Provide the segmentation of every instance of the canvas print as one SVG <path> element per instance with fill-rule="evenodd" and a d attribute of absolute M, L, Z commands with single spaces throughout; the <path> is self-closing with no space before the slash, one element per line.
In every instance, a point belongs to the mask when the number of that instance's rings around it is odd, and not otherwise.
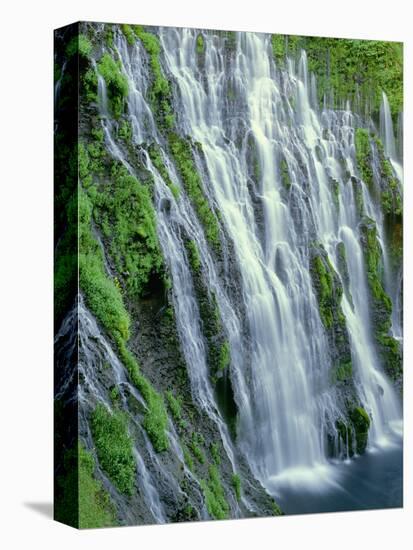
<path fill-rule="evenodd" d="M 83 22 L 55 30 L 55 519 L 79 528 L 151 524 L 402 507 L 402 365 L 403 325 L 402 249 L 403 227 L 403 56 L 402 43 L 366 40 Z"/>

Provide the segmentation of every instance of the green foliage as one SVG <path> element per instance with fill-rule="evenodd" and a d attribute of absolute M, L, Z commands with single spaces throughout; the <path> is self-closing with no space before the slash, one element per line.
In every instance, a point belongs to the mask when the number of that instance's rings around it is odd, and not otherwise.
<path fill-rule="evenodd" d="M 234 490 L 238 503 L 241 499 L 241 479 L 239 475 L 237 474 L 233 474 L 231 478 L 231 483 L 234 489 Z"/>
<path fill-rule="evenodd" d="M 369 134 L 368 130 L 361 128 L 357 128 L 355 132 L 355 139 L 356 159 L 358 168 L 361 176 L 364 182 L 370 187 L 373 183 L 372 158 L 370 141 Z"/>
<path fill-rule="evenodd" d="M 219 466 L 221 462 L 221 458 L 220 456 L 218 443 L 211 443 L 210 448 L 210 452 L 214 463 L 218 466 Z"/>
<path fill-rule="evenodd" d="M 66 50 L 66 54 L 68 58 L 72 57 L 74 55 L 78 54 L 80 57 L 87 58 L 90 56 L 92 49 L 92 45 L 88 38 L 85 35 L 81 34 L 73 37 L 68 44 Z"/>
<path fill-rule="evenodd" d="M 283 186 L 288 191 L 291 187 L 291 180 L 290 176 L 287 162 L 285 158 L 284 157 L 281 159 L 280 168 L 281 182 Z"/>
<path fill-rule="evenodd" d="M 199 251 L 195 241 L 189 240 L 185 241 L 185 246 L 188 253 L 189 258 L 189 262 L 193 271 L 197 273 L 198 273 L 201 267 L 201 263 Z"/>
<path fill-rule="evenodd" d="M 358 406 L 353 409 L 350 413 L 350 418 L 353 424 L 355 430 L 356 444 L 356 450 L 358 454 L 362 454 L 365 450 L 367 445 L 368 437 L 368 432 L 370 425 L 370 418 L 368 414 L 362 407 Z"/>
<path fill-rule="evenodd" d="M 190 142 L 174 133 L 170 132 L 168 138 L 170 149 L 179 172 L 182 178 L 186 191 L 194 204 L 197 214 L 204 228 L 207 239 L 215 250 L 220 250 L 219 229 L 217 218 L 211 209 L 202 189 L 202 182 L 195 165 L 191 148 Z"/>
<path fill-rule="evenodd" d="M 91 67 L 85 71 L 81 78 L 81 82 L 83 90 L 87 103 L 97 102 L 98 92 L 98 81 L 96 71 Z"/>
<path fill-rule="evenodd" d="M 208 481 L 202 480 L 200 482 L 204 495 L 208 512 L 210 516 L 216 519 L 227 519 L 229 512 L 229 506 L 225 496 L 224 490 L 222 486 L 218 469 L 216 465 L 211 465 L 208 470 L 209 476 Z"/>
<path fill-rule="evenodd" d="M 203 445 L 203 439 L 201 435 L 194 432 L 192 435 L 191 440 L 189 443 L 189 447 L 193 455 L 198 461 L 201 465 L 205 463 L 205 456 L 202 450 L 201 449 L 201 445 Z"/>
<path fill-rule="evenodd" d="M 400 343 L 393 337 L 383 332 L 378 332 L 376 335 L 376 339 L 380 345 L 379 352 L 387 374 L 389 375 L 391 379 L 395 381 L 401 378 L 402 374 L 402 361 Z"/>
<path fill-rule="evenodd" d="M 168 422 L 168 418 L 164 402 L 162 396 L 156 392 L 147 379 L 141 374 L 138 363 L 123 341 L 119 341 L 118 344 L 119 353 L 123 363 L 127 369 L 130 377 L 135 386 L 139 389 L 147 404 L 147 410 L 144 418 L 143 425 L 153 445 L 156 452 L 162 452 L 168 449 L 169 445 L 169 441 L 166 433 Z"/>
<path fill-rule="evenodd" d="M 100 482 L 94 477 L 95 463 L 92 453 L 86 451 L 80 443 L 65 451 L 62 462 L 62 471 L 56 478 L 56 495 L 54 514 L 57 520 L 77 528 L 89 528 L 108 527 L 117 525 L 115 509 L 108 494 Z"/>
<path fill-rule="evenodd" d="M 362 238 L 362 242 L 367 273 L 367 279 L 374 300 L 379 308 L 384 310 L 390 316 L 392 309 L 392 305 L 390 299 L 385 292 L 382 283 L 383 270 L 382 257 L 382 253 L 380 245 L 377 239 L 377 229 L 374 221 L 366 217 L 360 226 L 360 230 Z"/>
<path fill-rule="evenodd" d="M 93 236 L 91 229 L 92 203 L 84 191 L 80 189 L 79 196 L 79 282 L 88 306 L 116 343 L 120 357 L 128 371 L 132 381 L 140 391 L 148 405 L 143 424 L 157 453 L 166 450 L 169 444 L 166 432 L 168 419 L 163 400 L 141 373 L 137 362 L 125 345 L 129 338 L 130 318 L 125 308 L 117 279 L 110 279 L 105 272 L 102 249 Z M 154 215 L 148 191 L 139 184 L 135 178 L 130 179 L 123 167 L 119 167 L 114 172 L 120 176 L 114 184 L 116 190 L 109 195 L 110 190 L 106 184 L 105 190 L 109 203 L 103 201 L 103 205 L 119 205 L 110 212 L 112 218 L 123 217 L 123 224 L 114 227 L 117 228 L 114 240 L 116 252 L 121 253 L 125 248 L 125 234 L 131 233 L 136 241 L 136 234 L 141 235 L 146 226 L 146 240 L 151 229 L 150 239 L 157 235 L 153 226 Z M 144 279 L 149 276 L 153 263 L 160 264 L 162 260 L 158 249 L 157 261 L 145 259 L 147 253 L 135 256 L 127 263 L 135 277 L 146 273 Z M 80 172 L 83 177 L 89 177 L 90 160 L 83 147 L 83 158 Z M 102 208 L 101 198 L 105 195 L 95 193 L 95 209 Z M 143 230 L 134 230 L 136 223 L 142 223 Z M 127 252 L 133 255 L 133 247 L 129 244 Z M 126 224 L 129 219 L 132 225 L 128 229 Z M 136 279 L 131 286 L 133 292 Z M 99 215 L 97 220 L 105 219 Z M 133 192 L 138 187 L 137 195 Z M 140 202 L 136 199 L 140 197 Z"/>
<path fill-rule="evenodd" d="M 118 386 L 114 386 L 110 389 L 109 394 L 109 396 L 111 401 L 114 406 L 116 406 L 119 404 L 120 400 L 120 391 Z"/>
<path fill-rule="evenodd" d="M 311 263 L 311 271 L 315 276 L 317 283 L 316 287 L 319 306 L 320 316 L 323 323 L 326 328 L 329 329 L 333 326 L 333 313 L 332 309 L 334 305 L 333 294 L 334 287 L 333 286 L 333 277 L 331 272 L 326 266 L 321 256 L 316 256 Z"/>
<path fill-rule="evenodd" d="M 171 391 L 167 391 L 165 394 L 167 403 L 172 415 L 173 419 L 177 422 L 181 420 L 182 416 L 182 411 L 181 400 L 180 398 L 176 398 Z"/>
<path fill-rule="evenodd" d="M 202 34 L 199 33 L 197 36 L 196 41 L 196 51 L 198 55 L 202 55 L 204 53 L 205 49 L 204 40 Z"/>
<path fill-rule="evenodd" d="M 160 147 L 156 143 L 152 143 L 148 148 L 148 152 L 151 160 L 153 164 L 159 173 L 163 180 L 168 186 L 177 201 L 178 197 L 179 199 L 180 191 L 179 187 L 174 184 L 170 178 L 168 171 L 164 163 Z"/>
<path fill-rule="evenodd" d="M 129 45 L 133 45 L 136 41 L 135 35 L 130 25 L 124 24 L 122 24 L 121 27 L 123 34 L 124 34 Z"/>
<path fill-rule="evenodd" d="M 79 476 L 78 480 L 79 490 L 79 528 L 90 528 L 109 527 L 117 524 L 114 507 L 110 500 L 109 494 L 106 492 L 101 483 L 94 478 L 95 461 L 92 454 L 87 451 L 79 443 Z"/>
<path fill-rule="evenodd" d="M 193 459 L 189 451 L 186 446 L 182 445 L 182 449 L 185 463 L 191 472 L 194 472 L 194 469 L 195 467 Z"/>
<path fill-rule="evenodd" d="M 220 347 L 219 356 L 219 361 L 217 367 L 218 371 L 223 371 L 228 367 L 229 367 L 231 359 L 229 341 L 225 340 Z"/>
<path fill-rule="evenodd" d="M 343 382 L 352 378 L 352 361 L 344 361 L 339 364 L 333 368 L 331 377 L 333 383 L 339 382 Z"/>
<path fill-rule="evenodd" d="M 172 110 L 172 97 L 170 84 L 163 74 L 160 62 L 161 47 L 158 37 L 154 34 L 146 31 L 140 26 L 134 26 L 133 29 L 136 35 L 141 41 L 149 57 L 149 61 L 152 74 L 152 80 L 150 88 L 148 92 L 148 97 L 152 107 L 156 119 L 162 128 L 169 129 L 173 127 L 175 120 Z"/>
<path fill-rule="evenodd" d="M 113 115 L 116 119 L 120 117 L 124 109 L 125 100 L 128 94 L 128 82 L 126 76 L 122 75 L 120 63 L 118 63 L 107 53 L 105 53 L 100 60 L 98 64 L 98 71 L 104 79 L 107 87 L 108 97 Z"/>
<path fill-rule="evenodd" d="M 110 252 L 117 270 L 125 278 L 127 291 L 132 298 L 140 296 L 144 293 L 151 279 L 155 275 L 161 276 L 163 272 L 163 261 L 156 230 L 156 220 L 150 192 L 147 187 L 141 184 L 135 177 L 130 175 L 122 164 L 115 162 L 112 166 L 110 181 L 101 184 L 93 197 L 96 215 L 95 220 L 105 233 L 104 220 L 110 220 L 106 233 L 110 232 Z"/>
<path fill-rule="evenodd" d="M 320 102 L 325 94 L 334 94 L 334 106 L 340 108 L 340 103 L 347 99 L 356 101 L 356 96 L 360 95 L 363 106 L 368 102 L 370 106 L 370 112 L 377 114 L 380 106 L 382 89 L 387 93 L 393 116 L 403 110 L 403 47 L 402 43 L 367 40 L 353 40 L 345 39 L 278 35 L 272 35 L 272 42 L 273 53 L 276 61 L 282 66 L 286 55 L 294 57 L 298 56 L 301 49 L 305 49 L 307 53 L 309 70 L 316 73 Z"/>
<path fill-rule="evenodd" d="M 129 339 L 130 318 L 123 304 L 121 293 L 112 280 L 105 273 L 102 249 L 94 237 L 91 230 L 91 217 L 92 207 L 87 195 L 79 189 L 79 284 L 84 293 L 88 306 L 114 339 Z"/>
<path fill-rule="evenodd" d="M 111 414 L 104 405 L 98 404 L 93 412 L 91 416 L 91 428 L 99 462 L 102 467 L 119 491 L 127 495 L 131 495 L 134 488 L 136 473 L 136 462 L 133 453 L 133 443 L 127 429 L 126 417 L 123 413 L 119 412 Z"/>
<path fill-rule="evenodd" d="M 118 135 L 118 137 L 128 143 L 131 140 L 132 136 L 132 128 L 130 122 L 126 120 L 123 120 L 119 126 Z"/>

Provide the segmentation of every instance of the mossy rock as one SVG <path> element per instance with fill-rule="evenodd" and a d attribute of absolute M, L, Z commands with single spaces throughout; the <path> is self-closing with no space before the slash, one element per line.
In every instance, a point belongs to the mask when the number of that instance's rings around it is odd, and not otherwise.
<path fill-rule="evenodd" d="M 371 422 L 370 418 L 368 414 L 363 407 L 357 406 L 351 411 L 349 415 L 355 430 L 356 448 L 357 453 L 360 454 L 364 453 L 366 449 L 368 440 L 368 433 L 370 426 Z"/>

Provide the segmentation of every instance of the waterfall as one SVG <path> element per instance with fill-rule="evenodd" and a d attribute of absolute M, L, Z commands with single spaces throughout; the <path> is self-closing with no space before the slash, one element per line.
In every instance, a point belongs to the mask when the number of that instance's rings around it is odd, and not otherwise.
<path fill-rule="evenodd" d="M 401 280 L 392 285 L 383 215 L 357 168 L 355 130 L 368 124 L 351 110 L 348 100 L 340 110 L 319 104 L 316 76 L 309 69 L 306 51 L 278 66 L 273 58 L 270 34 L 234 33 L 230 37 L 212 31 L 166 28 L 154 29 L 161 48 L 159 70 L 169 80 L 175 133 L 189 142 L 204 196 L 219 226 L 220 250 L 214 249 L 156 115 L 150 91 L 154 64 L 140 39 L 128 40 L 117 26 L 110 45 L 103 43 L 91 66 L 98 73 L 98 56 L 111 51 L 129 88 L 120 121 L 111 116 L 111 91 L 102 75 L 97 74 L 97 117 L 93 120 L 102 131 L 105 151 L 137 179 L 149 174 L 159 244 L 166 271 L 171 280 L 170 296 L 176 331 L 191 393 L 183 399 L 200 414 L 198 421 L 222 446 L 226 484 L 238 472 L 248 473 L 247 491 L 241 496 L 228 496 L 231 517 L 261 513 L 264 507 L 253 491 L 265 490 L 275 497 L 284 485 L 319 487 L 335 483 L 337 461 L 357 455 L 354 432 L 339 430 L 348 420 L 350 407 L 363 407 L 371 421 L 367 451 L 375 452 L 390 444 L 401 429 L 402 415 L 399 395 L 382 367 L 369 300 L 369 284 L 362 242 L 360 199 L 363 203 L 363 215 L 375 225 L 384 260 L 384 285 L 394 303 L 391 333 L 401 340 L 399 291 Z M 142 423 L 147 402 L 132 383 L 117 351 L 80 297 L 79 314 L 80 339 L 79 388 L 81 437 L 94 449 L 87 416 L 98 402 L 111 411 L 115 409 L 108 396 L 109 382 L 119 387 L 121 407 L 130 414 L 138 494 L 129 510 L 104 472 L 98 470 L 99 478 L 129 523 L 171 521 L 178 508 L 194 508 L 197 520 L 212 517 L 205 504 L 206 465 L 201 479 L 186 462 L 184 444 L 170 414 L 167 430 L 169 453 L 156 453 Z M 214 302 L 230 354 L 227 372 L 211 377 L 205 323 L 198 294 L 200 285 L 206 288 L 207 299 Z M 340 330 L 323 318 L 314 273 L 314 258 L 328 267 L 342 324 Z M 383 91 L 380 113 L 380 136 L 401 186 L 402 170 L 396 148 L 389 102 Z M 230 384 L 236 411 L 233 430 L 229 426 L 218 396 L 217 379 Z M 347 352 L 352 378 L 337 379 L 332 374 L 343 368 L 334 347 Z M 112 277 L 113 263 L 106 256 L 107 241 L 97 235 L 107 274 Z M 119 137 L 120 124 L 127 120 L 131 136 L 127 146 Z M 187 242 L 197 249 L 199 265 L 195 276 Z M 162 171 L 150 153 L 154 144 L 159 152 Z M 379 158 L 373 157 L 375 173 L 379 171 Z M 151 384 L 158 374 L 150 372 Z"/>
<path fill-rule="evenodd" d="M 394 161 L 397 160 L 396 151 L 395 138 L 394 134 L 392 117 L 389 102 L 386 94 L 383 90 L 382 95 L 382 100 L 380 108 L 380 132 L 386 154 L 389 157 Z"/>

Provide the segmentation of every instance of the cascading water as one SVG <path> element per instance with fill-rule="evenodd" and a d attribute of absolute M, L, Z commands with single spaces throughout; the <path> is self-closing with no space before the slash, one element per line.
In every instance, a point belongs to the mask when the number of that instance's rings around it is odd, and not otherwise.
<path fill-rule="evenodd" d="M 167 419 L 168 452 L 157 454 L 143 426 L 147 400 L 131 381 L 119 354 L 96 322 L 83 297 L 79 297 L 80 356 L 79 369 L 80 433 L 88 449 L 94 449 L 88 418 L 97 403 L 113 412 L 115 406 L 107 396 L 111 384 L 119 388 L 121 406 L 130 416 L 138 495 L 129 502 L 120 496 L 104 471 L 98 468 L 98 477 L 128 523 L 178 520 L 217 517 L 263 514 L 271 507 L 262 495 L 280 495 L 285 487 L 332 487 L 343 472 L 337 464 L 357 454 L 360 444 L 355 428 L 347 428 L 353 410 L 365 410 L 370 423 L 367 451 L 376 452 L 390 444 L 401 431 L 401 406 L 395 389 L 383 368 L 376 339 L 375 319 L 368 298 L 370 292 L 361 223 L 374 224 L 383 257 L 383 285 L 393 304 L 391 335 L 402 341 L 400 281 L 395 282 L 382 212 L 365 181 L 361 182 L 356 156 L 355 129 L 369 125 L 347 105 L 341 110 L 330 109 L 332 97 L 320 109 L 315 75 L 309 72 L 305 50 L 295 59 L 287 58 L 281 68 L 273 56 L 270 35 L 251 33 L 222 34 L 211 31 L 163 28 L 155 30 L 161 53 L 159 68 L 142 40 L 131 40 L 116 26 L 109 45 L 102 41 L 91 65 L 97 76 L 97 116 L 94 122 L 102 133 L 106 153 L 138 181 L 143 174 L 149 175 L 159 243 L 166 271 L 171 280 L 170 296 L 179 349 L 186 367 L 190 395 L 184 395 L 182 406 L 190 411 L 185 420 L 176 411 Z M 202 220 L 156 114 L 151 89 L 154 67 L 171 82 L 171 102 L 175 118 L 173 132 L 188 140 L 205 199 L 218 218 L 220 251 L 212 247 Z M 211 376 L 209 350 L 219 336 L 207 334 L 199 287 L 208 289 L 202 299 L 213 302 L 229 351 L 228 370 Z M 102 52 L 111 54 L 129 87 L 121 122 L 111 115 L 111 88 L 98 68 Z M 397 153 L 388 98 L 383 92 L 379 131 L 400 188 L 402 184 L 402 167 Z M 242 495 L 227 490 L 228 508 L 214 516 L 207 501 L 212 491 L 219 501 L 214 467 L 220 467 L 227 487 L 236 487 L 239 473 L 245 478 Z M 118 283 L 107 241 L 96 226 L 92 229 L 103 254 L 104 272 Z M 321 294 L 330 285 L 335 319 L 323 316 Z M 149 364 L 158 350 L 139 347 L 141 341 L 132 334 L 133 346 Z M 209 468 L 197 444 L 206 438 L 214 451 Z M 124 120 L 130 125 L 129 143 L 118 138 Z M 191 242 L 199 257 L 195 275 L 187 242 Z M 380 157 L 372 148 L 374 178 L 380 175 Z M 182 435 L 197 415 L 198 428 L 187 439 Z M 188 445 L 203 470 L 199 475 L 188 457 Z M 224 411 L 229 399 L 234 410 L 231 427 Z M 156 144 L 162 170 L 150 152 Z M 326 271 L 324 282 L 316 279 L 319 266 Z M 152 383 L 158 374 L 147 367 L 145 372 Z M 104 34 L 104 25 L 96 26 L 99 38 Z M 217 460 L 217 441 L 223 448 Z M 184 381 L 175 382 L 182 392 Z M 208 475 L 215 485 L 206 486 Z M 139 331 L 140 318 L 133 330 Z"/>

